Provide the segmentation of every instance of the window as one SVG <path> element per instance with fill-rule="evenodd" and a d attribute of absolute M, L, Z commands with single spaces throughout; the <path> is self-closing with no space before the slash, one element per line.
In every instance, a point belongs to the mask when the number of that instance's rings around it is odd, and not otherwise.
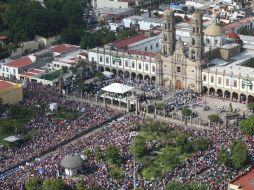
<path fill-rule="evenodd" d="M 195 51 L 193 49 L 191 52 L 191 58 L 194 59 L 195 59 Z"/>
<path fill-rule="evenodd" d="M 119 61 L 118 64 L 120 66 L 122 66 L 121 62 L 123 61 Z"/>
<path fill-rule="evenodd" d="M 196 39 L 192 38 L 192 45 L 195 45 L 195 40 Z"/>
<path fill-rule="evenodd" d="M 209 44 L 210 44 L 210 39 L 206 39 L 206 43 Z"/>
<path fill-rule="evenodd" d="M 167 29 L 167 24 L 165 22 L 164 28 Z"/>
<path fill-rule="evenodd" d="M 214 83 L 214 76 L 211 76 L 211 83 Z"/>
<path fill-rule="evenodd" d="M 5 67 L 3 67 L 2 70 L 5 71 Z"/>
<path fill-rule="evenodd" d="M 215 40 L 214 44 L 215 42 L 215 46 L 216 44 L 217 46 L 218 40 Z"/>
<path fill-rule="evenodd" d="M 125 60 L 125 67 L 128 67 L 128 60 Z"/>
<path fill-rule="evenodd" d="M 218 84 L 221 84 L 222 82 L 222 78 L 220 76 L 218 79 Z"/>
<path fill-rule="evenodd" d="M 147 47 L 145 47 L 145 51 L 147 51 Z"/>
<path fill-rule="evenodd" d="M 232 86 L 237 87 L 237 80 L 234 80 L 234 85 Z"/>
<path fill-rule="evenodd" d="M 203 81 L 206 81 L 207 80 L 207 76 L 205 74 L 203 77 Z"/>
<path fill-rule="evenodd" d="M 164 41 L 167 41 L 167 36 L 168 35 L 164 34 Z"/>
<path fill-rule="evenodd" d="M 92 57 L 92 62 L 94 62 L 94 57 Z"/>
<path fill-rule="evenodd" d="M 226 86 L 229 86 L 229 78 L 226 78 Z"/>
<path fill-rule="evenodd" d="M 249 85 L 249 90 L 253 90 L 252 84 L 250 87 Z"/>
<path fill-rule="evenodd" d="M 110 58 L 106 57 L 106 63 L 109 63 L 109 59 Z"/>
<path fill-rule="evenodd" d="M 14 68 L 13 70 L 13 74 L 16 74 L 16 70 Z"/>
<path fill-rule="evenodd" d="M 156 43 L 156 47 L 159 47 L 159 45 L 160 44 Z"/>
<path fill-rule="evenodd" d="M 10 69 L 6 68 L 6 72 L 9 72 L 9 70 Z"/>
<path fill-rule="evenodd" d="M 155 66 L 152 67 L 152 72 L 155 72 Z"/>
<path fill-rule="evenodd" d="M 139 70 L 141 70 L 141 64 L 140 62 L 138 68 L 139 66 Z"/>
<path fill-rule="evenodd" d="M 242 89 L 245 89 L 245 84 L 242 83 Z"/>
<path fill-rule="evenodd" d="M 170 29 L 170 22 L 168 25 L 168 29 Z"/>
<path fill-rule="evenodd" d="M 148 64 L 145 65 L 145 70 L 148 71 Z"/>
<path fill-rule="evenodd" d="M 100 57 L 100 61 L 101 63 L 103 59 L 101 55 Z"/>
<path fill-rule="evenodd" d="M 193 33 L 195 33 L 195 27 L 193 27 Z"/>
<path fill-rule="evenodd" d="M 132 61 L 132 68 L 135 68 L 135 63 L 136 62 Z"/>
<path fill-rule="evenodd" d="M 151 44 L 150 49 L 153 49 L 153 45 L 152 46 Z"/>
<path fill-rule="evenodd" d="M 197 27 L 196 30 L 197 34 L 199 31 L 199 27 Z"/>
<path fill-rule="evenodd" d="M 177 72 L 181 72 L 181 68 L 179 67 L 177 67 Z"/>

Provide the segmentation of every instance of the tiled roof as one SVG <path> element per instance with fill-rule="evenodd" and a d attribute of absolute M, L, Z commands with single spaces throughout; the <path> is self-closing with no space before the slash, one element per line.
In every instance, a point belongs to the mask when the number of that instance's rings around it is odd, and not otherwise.
<path fill-rule="evenodd" d="M 44 70 L 36 69 L 34 68 L 26 72 L 22 73 L 22 75 L 28 76 L 32 76 L 44 73 Z"/>
<path fill-rule="evenodd" d="M 253 190 L 254 186 L 254 169 L 252 168 L 251 170 L 244 175 L 241 176 L 235 179 L 231 184 L 233 184 L 239 186 L 240 186 L 241 190 Z"/>
<path fill-rule="evenodd" d="M 14 85 L 11 84 L 13 83 L 8 83 L 10 82 L 0 80 L 0 90 L 4 89 L 9 88 Z"/>
<path fill-rule="evenodd" d="M 0 36 L 0 40 L 6 40 L 7 38 L 7 36 L 1 35 Z"/>
<path fill-rule="evenodd" d="M 63 45 L 56 46 L 52 48 L 52 51 L 55 52 L 62 54 L 76 49 L 80 47 L 78 46 L 66 44 L 61 44 Z"/>
<path fill-rule="evenodd" d="M 128 50 L 129 54 L 141 55 L 151 57 L 155 57 L 159 55 L 159 53 L 149 52 L 142 51 L 136 50 Z"/>
<path fill-rule="evenodd" d="M 31 65 L 33 63 L 31 59 L 27 57 L 21 57 L 23 58 L 19 58 L 15 60 L 10 61 L 9 63 L 5 64 L 5 66 L 17 68 L 26 67 L 24 66 Z"/>
<path fill-rule="evenodd" d="M 133 36 L 122 40 L 118 40 L 111 43 L 118 49 L 123 49 L 129 45 L 140 41 L 145 39 L 149 37 L 144 36 L 146 35 L 144 34 L 140 34 Z"/>
<path fill-rule="evenodd" d="M 245 18 L 240 20 L 233 23 L 231 23 L 227 25 L 226 25 L 222 28 L 226 31 L 229 31 L 235 28 L 237 28 L 247 23 L 249 23 L 254 20 L 254 16 L 249 16 L 251 17 L 247 17 Z"/>

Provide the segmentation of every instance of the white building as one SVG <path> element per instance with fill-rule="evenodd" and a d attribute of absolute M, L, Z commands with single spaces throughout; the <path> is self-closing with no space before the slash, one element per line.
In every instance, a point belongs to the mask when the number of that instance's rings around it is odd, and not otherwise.
<path fill-rule="evenodd" d="M 136 76 L 141 79 L 150 79 L 155 80 L 156 70 L 156 59 L 157 53 L 137 51 L 133 50 L 123 51 L 118 51 L 106 49 L 98 48 L 93 48 L 95 49 L 90 49 L 88 52 L 88 58 L 90 62 L 96 62 L 98 70 L 105 71 L 103 70 L 114 72 L 112 73 L 128 76 L 136 77 Z"/>
<path fill-rule="evenodd" d="M 93 7 L 96 9 L 105 8 L 105 7 L 116 8 L 122 8 L 127 9 L 125 8 L 130 8 L 131 5 L 133 5 L 135 0 L 124 1 L 116 0 L 92 0 L 91 2 Z"/>

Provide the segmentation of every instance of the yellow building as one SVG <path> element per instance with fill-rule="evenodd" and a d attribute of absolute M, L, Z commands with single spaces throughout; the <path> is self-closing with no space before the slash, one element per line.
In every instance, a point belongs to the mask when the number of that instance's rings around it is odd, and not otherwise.
<path fill-rule="evenodd" d="M 21 101 L 23 100 L 23 89 L 21 84 L 14 83 L 1 80 L 0 81 L 0 99 L 1 99 L 3 104 L 16 104 Z"/>

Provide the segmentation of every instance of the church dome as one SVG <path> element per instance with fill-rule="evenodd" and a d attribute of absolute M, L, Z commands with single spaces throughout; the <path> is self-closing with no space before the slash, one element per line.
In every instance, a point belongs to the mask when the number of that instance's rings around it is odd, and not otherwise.
<path fill-rule="evenodd" d="M 174 15 L 174 11 L 171 9 L 166 9 L 164 12 L 164 16 L 163 14 L 164 18 L 169 18 L 173 16 Z"/>
<path fill-rule="evenodd" d="M 210 36 L 220 36 L 224 35 L 225 32 L 224 31 L 222 27 L 218 25 L 214 22 L 212 24 L 207 27 L 204 31 L 205 35 Z"/>

